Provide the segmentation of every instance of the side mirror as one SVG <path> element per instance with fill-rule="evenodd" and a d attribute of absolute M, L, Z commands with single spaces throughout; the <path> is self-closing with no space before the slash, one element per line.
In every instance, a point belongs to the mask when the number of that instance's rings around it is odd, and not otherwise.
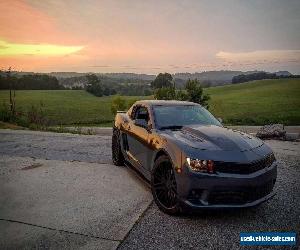
<path fill-rule="evenodd" d="M 134 123 L 136 126 L 143 127 L 143 128 L 148 129 L 148 124 L 146 120 L 142 119 L 136 119 L 134 122 Z"/>
<path fill-rule="evenodd" d="M 222 118 L 218 117 L 217 119 L 220 123 L 224 123 L 223 122 Z"/>

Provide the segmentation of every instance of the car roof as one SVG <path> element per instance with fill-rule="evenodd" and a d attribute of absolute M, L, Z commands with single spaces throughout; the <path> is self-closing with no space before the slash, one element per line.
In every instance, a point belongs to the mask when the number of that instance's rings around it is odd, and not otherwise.
<path fill-rule="evenodd" d="M 152 106 L 154 105 L 161 106 L 183 105 L 199 105 L 199 104 L 191 102 L 186 101 L 168 100 L 141 100 L 134 103 L 137 104 L 142 104 Z"/>

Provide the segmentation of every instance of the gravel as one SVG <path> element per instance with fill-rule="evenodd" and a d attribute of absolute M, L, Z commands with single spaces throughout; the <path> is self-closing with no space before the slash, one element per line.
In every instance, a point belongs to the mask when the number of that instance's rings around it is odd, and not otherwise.
<path fill-rule="evenodd" d="M 203 212 L 196 215 L 187 215 L 176 217 L 169 216 L 159 211 L 156 205 L 152 204 L 146 212 L 141 220 L 134 226 L 129 235 L 118 249 L 237 249 L 241 248 L 239 244 L 239 232 L 288 231 L 297 232 L 299 237 L 300 225 L 300 187 L 299 183 L 300 177 L 300 143 L 273 141 L 267 142 L 274 150 L 279 163 L 278 172 L 278 177 L 276 185 L 277 195 L 272 199 L 258 207 L 244 210 L 233 211 Z"/>

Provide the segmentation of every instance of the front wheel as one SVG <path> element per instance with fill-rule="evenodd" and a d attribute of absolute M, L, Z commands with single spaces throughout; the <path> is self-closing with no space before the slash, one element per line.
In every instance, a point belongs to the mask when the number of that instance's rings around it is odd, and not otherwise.
<path fill-rule="evenodd" d="M 155 161 L 155 165 L 152 172 L 151 183 L 151 188 L 155 203 L 156 203 L 160 210 L 167 214 L 174 215 L 179 214 L 181 210 L 180 208 L 177 191 L 177 187 L 174 170 L 172 166 L 170 159 L 166 156 L 161 156 Z"/>
<path fill-rule="evenodd" d="M 123 154 L 121 150 L 121 148 L 119 136 L 120 134 L 119 130 L 118 130 L 114 128 L 113 130 L 112 141 L 112 158 L 113 162 L 116 166 L 120 166 L 124 165 L 124 159 Z"/>

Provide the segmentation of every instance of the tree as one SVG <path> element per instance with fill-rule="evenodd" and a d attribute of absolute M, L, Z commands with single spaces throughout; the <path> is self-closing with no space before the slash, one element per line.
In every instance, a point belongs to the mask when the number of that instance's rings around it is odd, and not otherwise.
<path fill-rule="evenodd" d="M 197 79 L 193 80 L 191 80 L 189 79 L 186 83 L 185 88 L 186 92 L 186 96 L 187 100 L 188 101 L 200 104 L 203 106 L 207 108 L 209 107 L 208 102 L 209 98 L 210 99 L 209 95 L 203 93 L 203 89 L 200 83 Z"/>
<path fill-rule="evenodd" d="M 103 93 L 104 96 L 109 96 L 110 94 L 110 89 L 107 87 L 105 87 Z"/>
<path fill-rule="evenodd" d="M 183 90 L 177 90 L 173 87 L 164 87 L 156 89 L 154 93 L 154 97 L 155 99 L 164 100 L 173 100 L 188 101 L 200 104 L 201 105 L 208 109 L 209 108 L 208 101 L 210 99 L 209 95 L 205 95 L 203 92 L 203 88 L 202 87 L 197 79 L 193 80 L 189 79 L 186 83 L 185 85 L 185 89 Z"/>
<path fill-rule="evenodd" d="M 151 87 L 155 89 L 166 87 L 166 88 L 174 86 L 173 85 L 173 78 L 171 74 L 167 73 L 159 73 L 155 79 L 155 80 L 151 82 Z"/>
<path fill-rule="evenodd" d="M 96 96 L 101 97 L 103 95 L 103 91 L 101 83 L 98 77 L 94 74 L 89 74 L 91 75 L 87 75 L 86 77 L 88 81 L 86 85 L 86 91 Z"/>

